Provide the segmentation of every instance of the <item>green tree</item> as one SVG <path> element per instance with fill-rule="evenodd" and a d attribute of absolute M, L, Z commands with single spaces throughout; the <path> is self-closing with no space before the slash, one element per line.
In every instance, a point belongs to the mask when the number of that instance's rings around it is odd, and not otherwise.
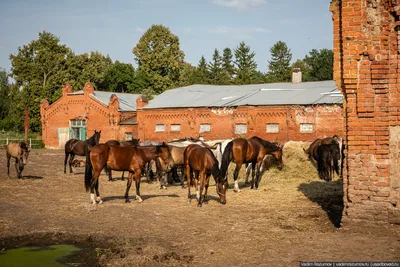
<path fill-rule="evenodd" d="M 309 66 L 310 70 L 309 72 L 310 80 L 314 81 L 331 80 L 333 79 L 333 62 L 334 54 L 332 50 L 328 49 L 324 49 L 318 50 L 313 48 L 309 53 L 309 55 L 306 55 L 303 61 Z"/>
<path fill-rule="evenodd" d="M 222 65 L 222 59 L 219 53 L 218 49 L 215 49 L 213 55 L 212 60 L 208 65 L 209 74 L 210 82 L 213 84 L 219 84 L 221 83 Z"/>
<path fill-rule="evenodd" d="M 197 66 L 194 76 L 194 84 L 208 84 L 209 82 L 209 78 L 208 80 L 209 74 L 209 73 L 206 60 L 204 56 L 202 56 Z"/>
<path fill-rule="evenodd" d="M 267 62 L 270 64 L 268 66 L 269 70 L 268 75 L 271 80 L 275 82 L 289 82 L 291 79 L 291 71 L 290 64 L 292 57 L 291 51 L 288 47 L 285 42 L 279 41 L 270 48 L 271 56 L 271 60 Z"/>
<path fill-rule="evenodd" d="M 8 116 L 10 109 L 11 104 L 10 101 L 10 85 L 8 79 L 8 75 L 7 73 L 4 69 L 0 68 L 0 121 L 2 121 Z"/>
<path fill-rule="evenodd" d="M 254 75 L 256 71 L 257 65 L 254 59 L 255 55 L 255 52 L 250 52 L 250 47 L 248 46 L 243 42 L 241 42 L 238 47 L 234 50 L 235 57 L 236 73 L 235 82 L 238 84 L 249 84 L 253 83 L 254 79 Z"/>
<path fill-rule="evenodd" d="M 160 93 L 174 86 L 178 85 L 182 74 L 184 59 L 184 53 L 180 50 L 179 39 L 177 36 L 171 33 L 170 29 L 161 25 L 153 25 L 143 34 L 138 43 L 133 49 L 134 55 L 140 69 L 145 72 L 150 79 L 150 85 L 155 93 Z"/>
<path fill-rule="evenodd" d="M 292 72 L 294 68 L 298 68 L 301 70 L 302 74 L 302 80 L 303 82 L 312 81 L 311 77 L 310 76 L 310 70 L 311 70 L 307 63 L 304 62 L 304 60 L 298 59 L 291 65 L 291 70 Z"/>
<path fill-rule="evenodd" d="M 68 47 L 59 43 L 59 38 L 48 32 L 43 31 L 39 34 L 39 38 L 32 41 L 28 44 L 18 48 L 18 54 L 10 54 L 11 66 L 11 75 L 14 79 L 18 87 L 22 89 L 22 105 L 30 111 L 30 129 L 35 132 L 40 131 L 41 127 L 40 118 L 40 102 L 43 98 L 52 99 L 56 90 L 60 90 L 62 83 L 61 78 L 66 67 L 66 62 L 72 53 Z"/>
<path fill-rule="evenodd" d="M 230 84 L 234 76 L 235 72 L 235 68 L 233 62 L 233 56 L 232 52 L 230 48 L 226 48 L 223 50 L 222 63 L 222 83 L 225 84 Z"/>
<path fill-rule="evenodd" d="M 181 79 L 179 86 L 186 86 L 191 85 L 196 83 L 196 80 L 197 68 L 186 62 L 185 62 L 183 66 L 183 71 Z"/>
<path fill-rule="evenodd" d="M 117 61 L 109 67 L 105 75 L 103 84 L 102 86 L 104 90 L 115 92 L 127 92 L 131 90 L 135 81 L 135 69 L 131 64 L 123 63 Z"/>

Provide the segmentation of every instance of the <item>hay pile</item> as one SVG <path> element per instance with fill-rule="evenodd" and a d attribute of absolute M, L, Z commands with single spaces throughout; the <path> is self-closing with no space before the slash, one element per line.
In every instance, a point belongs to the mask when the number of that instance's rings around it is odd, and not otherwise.
<path fill-rule="evenodd" d="M 308 182 L 314 180 L 319 180 L 316 168 L 311 164 L 303 150 L 308 148 L 311 142 L 300 142 L 290 141 L 285 144 L 283 151 L 283 161 L 284 167 L 282 171 L 278 170 L 277 168 L 272 166 L 268 171 L 265 171 L 261 180 L 261 185 L 272 182 L 289 180 L 291 181 L 296 180 L 300 180 L 303 182 Z"/>

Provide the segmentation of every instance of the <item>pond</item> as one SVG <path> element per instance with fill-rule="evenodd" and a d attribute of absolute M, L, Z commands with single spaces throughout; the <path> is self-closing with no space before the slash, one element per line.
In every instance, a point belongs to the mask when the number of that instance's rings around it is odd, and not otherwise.
<path fill-rule="evenodd" d="M 5 252 L 0 252 L 0 267 L 18 267 L 39 266 L 44 267 L 67 266 L 71 266 L 71 263 L 63 262 L 63 258 L 65 261 L 65 257 L 70 255 L 80 250 L 81 249 L 73 245 L 52 245 L 50 246 L 24 247 L 17 248 L 4 251 Z"/>

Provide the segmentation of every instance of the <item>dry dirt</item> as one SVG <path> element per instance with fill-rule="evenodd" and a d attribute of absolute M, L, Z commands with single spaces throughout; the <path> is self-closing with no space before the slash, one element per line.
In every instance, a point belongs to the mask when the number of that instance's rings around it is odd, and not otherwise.
<path fill-rule="evenodd" d="M 281 172 L 273 169 L 264 175 L 260 189 L 256 191 L 244 187 L 240 193 L 234 193 L 232 189 L 227 191 L 227 205 L 219 204 L 213 181 L 209 191 L 211 198 L 208 205 L 198 208 L 195 200 L 187 204 L 186 191 L 176 184 L 160 191 L 156 183 L 150 184 L 142 180 L 141 193 L 144 200 L 141 204 L 134 200 L 135 188 L 131 188 L 130 195 L 133 201 L 125 205 L 123 197 L 127 181 L 109 182 L 103 173 L 100 179 L 100 192 L 104 201 L 102 205 L 91 205 L 84 187 L 83 174 L 84 168 L 76 168 L 73 175 L 63 173 L 63 150 L 32 150 L 28 164 L 23 173 L 24 179 L 16 179 L 15 168 L 11 169 L 11 179 L 6 174 L 5 150 L 0 151 L 0 177 L 0 247 L 4 249 L 19 245 L 58 242 L 76 243 L 90 249 L 76 261 L 88 266 L 99 264 L 103 266 L 299 266 L 299 261 L 400 261 L 400 226 L 390 225 L 372 228 L 359 225 L 346 225 L 339 229 L 342 207 L 341 179 L 330 183 L 319 180 L 309 162 L 301 158 L 296 166 L 287 167 Z M 313 175 L 306 175 L 306 170 L 314 172 Z M 114 177 L 120 177 L 120 173 L 114 173 Z"/>

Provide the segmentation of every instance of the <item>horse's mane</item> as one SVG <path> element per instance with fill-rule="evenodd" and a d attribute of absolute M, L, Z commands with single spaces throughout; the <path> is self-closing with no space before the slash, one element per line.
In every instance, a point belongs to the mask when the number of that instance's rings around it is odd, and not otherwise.
<path fill-rule="evenodd" d="M 280 149 L 280 146 L 275 143 L 271 142 L 268 141 L 261 138 L 257 136 L 254 136 L 250 139 L 255 139 L 259 141 L 263 146 L 269 148 L 273 151 L 276 151 Z"/>
<path fill-rule="evenodd" d="M 23 141 L 19 142 L 19 144 L 20 148 L 24 150 L 28 150 L 28 145 Z"/>

